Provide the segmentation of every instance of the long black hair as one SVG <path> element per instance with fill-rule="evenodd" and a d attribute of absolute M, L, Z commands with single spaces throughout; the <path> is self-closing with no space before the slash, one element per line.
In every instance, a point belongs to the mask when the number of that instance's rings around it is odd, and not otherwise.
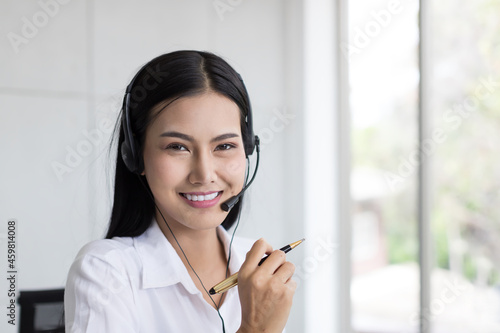
<path fill-rule="evenodd" d="M 250 101 L 243 82 L 237 72 L 223 59 L 211 53 L 196 51 L 176 51 L 155 58 L 145 65 L 137 74 L 130 89 L 129 117 L 133 136 L 140 148 L 139 155 L 141 160 L 146 131 L 151 121 L 159 114 L 151 114 L 154 107 L 165 100 L 197 95 L 209 91 L 217 92 L 233 101 L 239 107 L 242 136 L 245 146 L 249 131 L 244 120 L 250 111 Z M 106 238 L 111 238 L 117 236 L 137 236 L 142 234 L 150 225 L 155 214 L 155 207 L 147 181 L 144 177 L 129 171 L 124 163 L 119 149 L 124 141 L 123 108 L 114 131 L 119 130 L 114 189 L 114 199 L 111 216 Z M 240 213 L 243 200 L 243 195 L 239 201 L 229 212 L 222 224 L 225 229 L 229 229 L 233 225 Z"/>

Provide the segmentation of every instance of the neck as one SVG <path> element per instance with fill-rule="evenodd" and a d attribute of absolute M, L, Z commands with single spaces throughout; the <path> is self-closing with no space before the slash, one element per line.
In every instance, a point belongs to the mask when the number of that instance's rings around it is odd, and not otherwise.
<path fill-rule="evenodd" d="M 186 227 L 179 224 L 171 225 L 169 229 L 160 214 L 157 214 L 156 220 L 164 235 L 174 248 L 184 264 L 191 278 L 207 303 L 217 309 L 219 304 L 223 301 L 224 295 L 208 295 L 207 289 L 226 278 L 226 265 L 227 263 L 225 249 L 218 237 L 216 228 L 204 230 L 194 230 Z M 173 231 L 175 238 L 172 234 Z"/>
<path fill-rule="evenodd" d="M 218 237 L 216 228 L 204 230 L 195 230 L 181 226 L 174 227 L 171 222 L 168 228 L 161 215 L 157 214 L 156 220 L 160 228 L 167 239 L 171 244 L 187 268 L 188 266 L 185 256 L 189 259 L 189 263 L 198 271 L 209 270 L 214 267 L 214 264 L 227 261 L 224 246 Z M 174 233 L 175 237 L 171 234 Z"/>

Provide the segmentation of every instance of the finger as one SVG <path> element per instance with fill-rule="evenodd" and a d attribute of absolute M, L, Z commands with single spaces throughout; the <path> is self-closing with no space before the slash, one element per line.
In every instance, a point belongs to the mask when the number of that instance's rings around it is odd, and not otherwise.
<path fill-rule="evenodd" d="M 277 269 L 286 261 L 286 255 L 283 251 L 279 250 L 274 250 L 261 265 L 262 269 L 270 274 L 274 274 Z"/>
<path fill-rule="evenodd" d="M 249 252 L 247 253 L 245 262 L 243 263 L 242 268 L 242 270 L 244 266 L 249 267 L 255 268 L 259 265 L 258 264 L 262 258 L 266 253 L 270 253 L 272 250 L 272 246 L 268 243 L 262 238 L 255 242 Z"/>
<path fill-rule="evenodd" d="M 295 270 L 295 265 L 292 263 L 287 261 L 281 265 L 276 271 L 274 274 L 276 278 L 277 278 L 284 283 L 286 283 L 290 280 L 293 275 Z"/>
<path fill-rule="evenodd" d="M 294 279 L 290 278 L 285 284 L 292 292 L 296 292 L 294 291 L 296 290 L 298 285 L 297 283 Z"/>

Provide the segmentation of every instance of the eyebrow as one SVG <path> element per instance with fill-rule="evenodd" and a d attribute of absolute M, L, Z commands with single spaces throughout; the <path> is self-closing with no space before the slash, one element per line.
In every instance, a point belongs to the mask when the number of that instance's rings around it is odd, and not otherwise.
<path fill-rule="evenodd" d="M 191 142 L 196 141 L 193 137 L 186 134 L 174 131 L 170 131 L 160 134 L 160 137 L 173 137 L 182 139 Z M 212 143 L 235 137 L 241 136 L 235 133 L 226 133 L 221 135 L 217 136 L 211 140 Z"/>

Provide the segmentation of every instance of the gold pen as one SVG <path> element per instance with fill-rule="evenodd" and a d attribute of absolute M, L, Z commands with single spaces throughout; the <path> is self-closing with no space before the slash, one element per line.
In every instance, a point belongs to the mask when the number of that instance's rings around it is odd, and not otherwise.
<path fill-rule="evenodd" d="M 224 292 L 238 284 L 238 273 L 236 273 L 217 284 L 208 291 L 212 295 Z M 302 243 L 305 239 L 304 238 L 300 240 L 287 245 L 279 249 L 282 251 L 286 253 L 287 253 L 297 246 Z M 262 258 L 258 264 L 259 266 L 269 257 L 267 256 L 266 256 Z"/>

